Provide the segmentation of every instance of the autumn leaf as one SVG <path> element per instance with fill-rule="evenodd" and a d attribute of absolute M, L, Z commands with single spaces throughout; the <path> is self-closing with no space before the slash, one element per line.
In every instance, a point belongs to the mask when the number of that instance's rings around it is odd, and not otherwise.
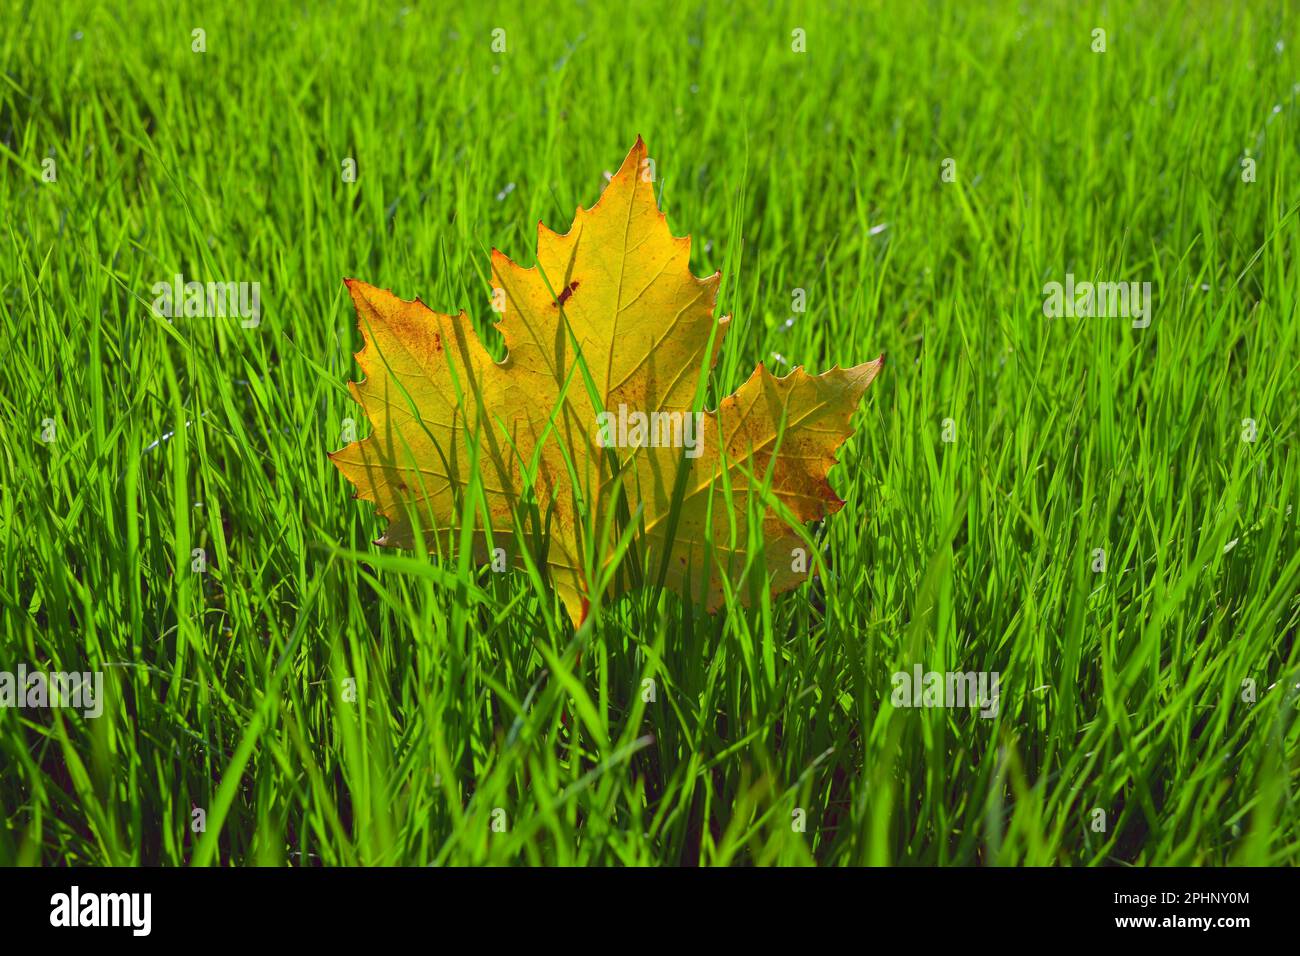
<path fill-rule="evenodd" d="M 330 456 L 339 469 L 390 523 L 379 545 L 413 547 L 416 531 L 449 544 L 459 532 L 455 517 L 471 506 L 480 516 L 474 539 L 481 560 L 488 540 L 543 568 L 576 625 L 599 592 L 606 600 L 639 579 L 612 577 L 620 544 L 635 539 L 643 581 L 660 581 L 714 609 L 745 572 L 751 533 L 760 533 L 772 593 L 795 587 L 813 568 L 797 556 L 807 545 L 793 525 L 824 517 L 843 506 L 826 479 L 859 401 L 884 359 L 812 376 L 799 368 L 778 379 L 762 365 L 714 411 L 702 411 L 704 388 L 730 323 L 713 315 L 721 275 L 697 279 L 689 269 L 690 239 L 673 237 L 655 199 L 652 168 L 640 137 L 592 209 L 578 209 L 571 230 L 561 236 L 539 223 L 536 267 L 523 268 L 493 249 L 492 288 L 507 357 L 496 363 L 479 340 L 465 311 L 448 316 L 357 280 L 347 280 L 365 344 L 356 357 L 366 378 L 350 388 L 371 422 L 372 434 Z"/>

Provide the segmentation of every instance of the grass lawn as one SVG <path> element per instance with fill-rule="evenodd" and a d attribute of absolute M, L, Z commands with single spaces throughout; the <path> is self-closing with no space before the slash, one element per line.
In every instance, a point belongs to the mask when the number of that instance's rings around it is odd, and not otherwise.
<path fill-rule="evenodd" d="M 1300 514 L 1300 316 L 1300 69 L 1297 3 L 786 3 L 255 4 L 10 0 L 0 32 L 0 670 L 102 672 L 102 716 L 67 708 L 0 708 L 0 864 L 904 864 L 1300 864 Z M 531 265 L 540 221 L 565 232 L 577 206 L 591 206 L 639 133 L 648 145 L 672 231 L 693 236 L 692 270 L 723 275 L 717 313 L 734 316 L 709 399 L 732 392 L 758 364 L 819 372 L 888 355 L 830 477 L 845 509 L 812 529 L 825 572 L 793 592 L 714 613 L 654 588 L 630 593 L 575 628 L 545 580 L 373 544 L 385 525 L 326 457 L 370 425 L 347 391 L 361 340 L 343 279 L 353 276 L 447 312 L 467 308 L 488 347 L 502 353 L 489 302 L 491 248 Z M 155 315 L 155 287 L 174 278 L 259 285 L 258 320 Z M 1147 318 L 1045 315 L 1045 286 L 1073 281 L 1151 283 Z M 998 673 L 997 708 L 895 706 L 896 673 Z"/>

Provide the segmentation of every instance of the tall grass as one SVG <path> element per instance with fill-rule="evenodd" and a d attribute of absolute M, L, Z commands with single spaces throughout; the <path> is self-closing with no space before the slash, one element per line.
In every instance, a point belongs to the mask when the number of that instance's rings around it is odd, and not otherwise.
<path fill-rule="evenodd" d="M 0 709 L 0 864 L 1294 864 L 1300 861 L 1296 800 L 1300 689 L 1297 410 L 1300 162 L 1295 3 L 854 3 L 410 5 L 368 3 L 232 4 L 16 0 L 0 33 L 0 285 L 0 667 L 105 672 L 105 712 Z M 814 531 L 828 572 L 798 592 L 713 614 L 654 590 L 623 597 L 575 632 L 542 581 L 372 546 L 383 525 L 328 462 L 348 418 L 366 428 L 346 389 L 359 341 L 342 277 L 357 276 L 443 310 L 467 308 L 491 348 L 488 250 L 531 262 L 538 219 L 563 230 L 641 133 L 651 148 L 673 231 L 692 234 L 695 272 L 724 272 L 719 310 L 735 317 L 711 386 L 726 395 L 760 362 L 820 370 L 889 354 L 831 480 L 847 507 Z M 1153 323 L 1044 317 L 1043 284 L 1065 277 L 1153 283 Z M 890 676 L 914 667 L 1001 673 L 1000 712 L 893 707 Z M 154 316 L 151 287 L 173 277 L 261 283 L 261 322 Z"/>

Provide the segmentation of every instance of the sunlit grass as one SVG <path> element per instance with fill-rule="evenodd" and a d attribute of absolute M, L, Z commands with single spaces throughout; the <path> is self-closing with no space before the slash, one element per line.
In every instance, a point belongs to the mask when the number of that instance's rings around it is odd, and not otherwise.
<path fill-rule="evenodd" d="M 1296 801 L 1300 687 L 1297 402 L 1300 162 L 1294 4 L 1112 4 L 1104 15 L 1070 4 L 515 5 L 442 11 L 366 3 L 221 5 L 20 1 L 0 32 L 0 315 L 0 669 L 103 670 L 105 715 L 89 721 L 71 710 L 0 710 L 0 863 L 1091 864 L 1300 864 Z M 383 526 L 325 457 L 364 416 L 346 393 L 360 341 L 341 279 L 352 275 L 447 311 L 465 307 L 499 355 L 488 294 L 489 249 L 532 263 L 538 219 L 564 229 L 641 133 L 651 149 L 673 232 L 693 235 L 693 270 L 724 275 L 719 309 L 735 317 L 712 382 L 711 405 L 761 363 L 820 371 L 889 355 L 830 479 L 847 507 L 814 532 L 828 573 L 796 592 L 712 615 L 652 589 L 612 602 L 576 634 L 542 579 L 373 546 Z M 1153 323 L 1044 317 L 1043 284 L 1066 277 L 1153 283 Z M 891 707 L 891 675 L 914 667 L 1001 673 L 1000 713 Z M 261 283 L 262 321 L 154 317 L 151 288 L 174 277 Z"/>

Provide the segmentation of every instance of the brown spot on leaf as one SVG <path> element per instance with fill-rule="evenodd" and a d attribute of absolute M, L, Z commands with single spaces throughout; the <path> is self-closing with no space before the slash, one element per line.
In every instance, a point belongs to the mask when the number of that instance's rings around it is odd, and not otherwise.
<path fill-rule="evenodd" d="M 557 300 L 553 303 L 553 307 L 557 307 L 562 306 L 579 286 L 579 282 L 575 279 L 566 288 L 562 290 Z"/>

